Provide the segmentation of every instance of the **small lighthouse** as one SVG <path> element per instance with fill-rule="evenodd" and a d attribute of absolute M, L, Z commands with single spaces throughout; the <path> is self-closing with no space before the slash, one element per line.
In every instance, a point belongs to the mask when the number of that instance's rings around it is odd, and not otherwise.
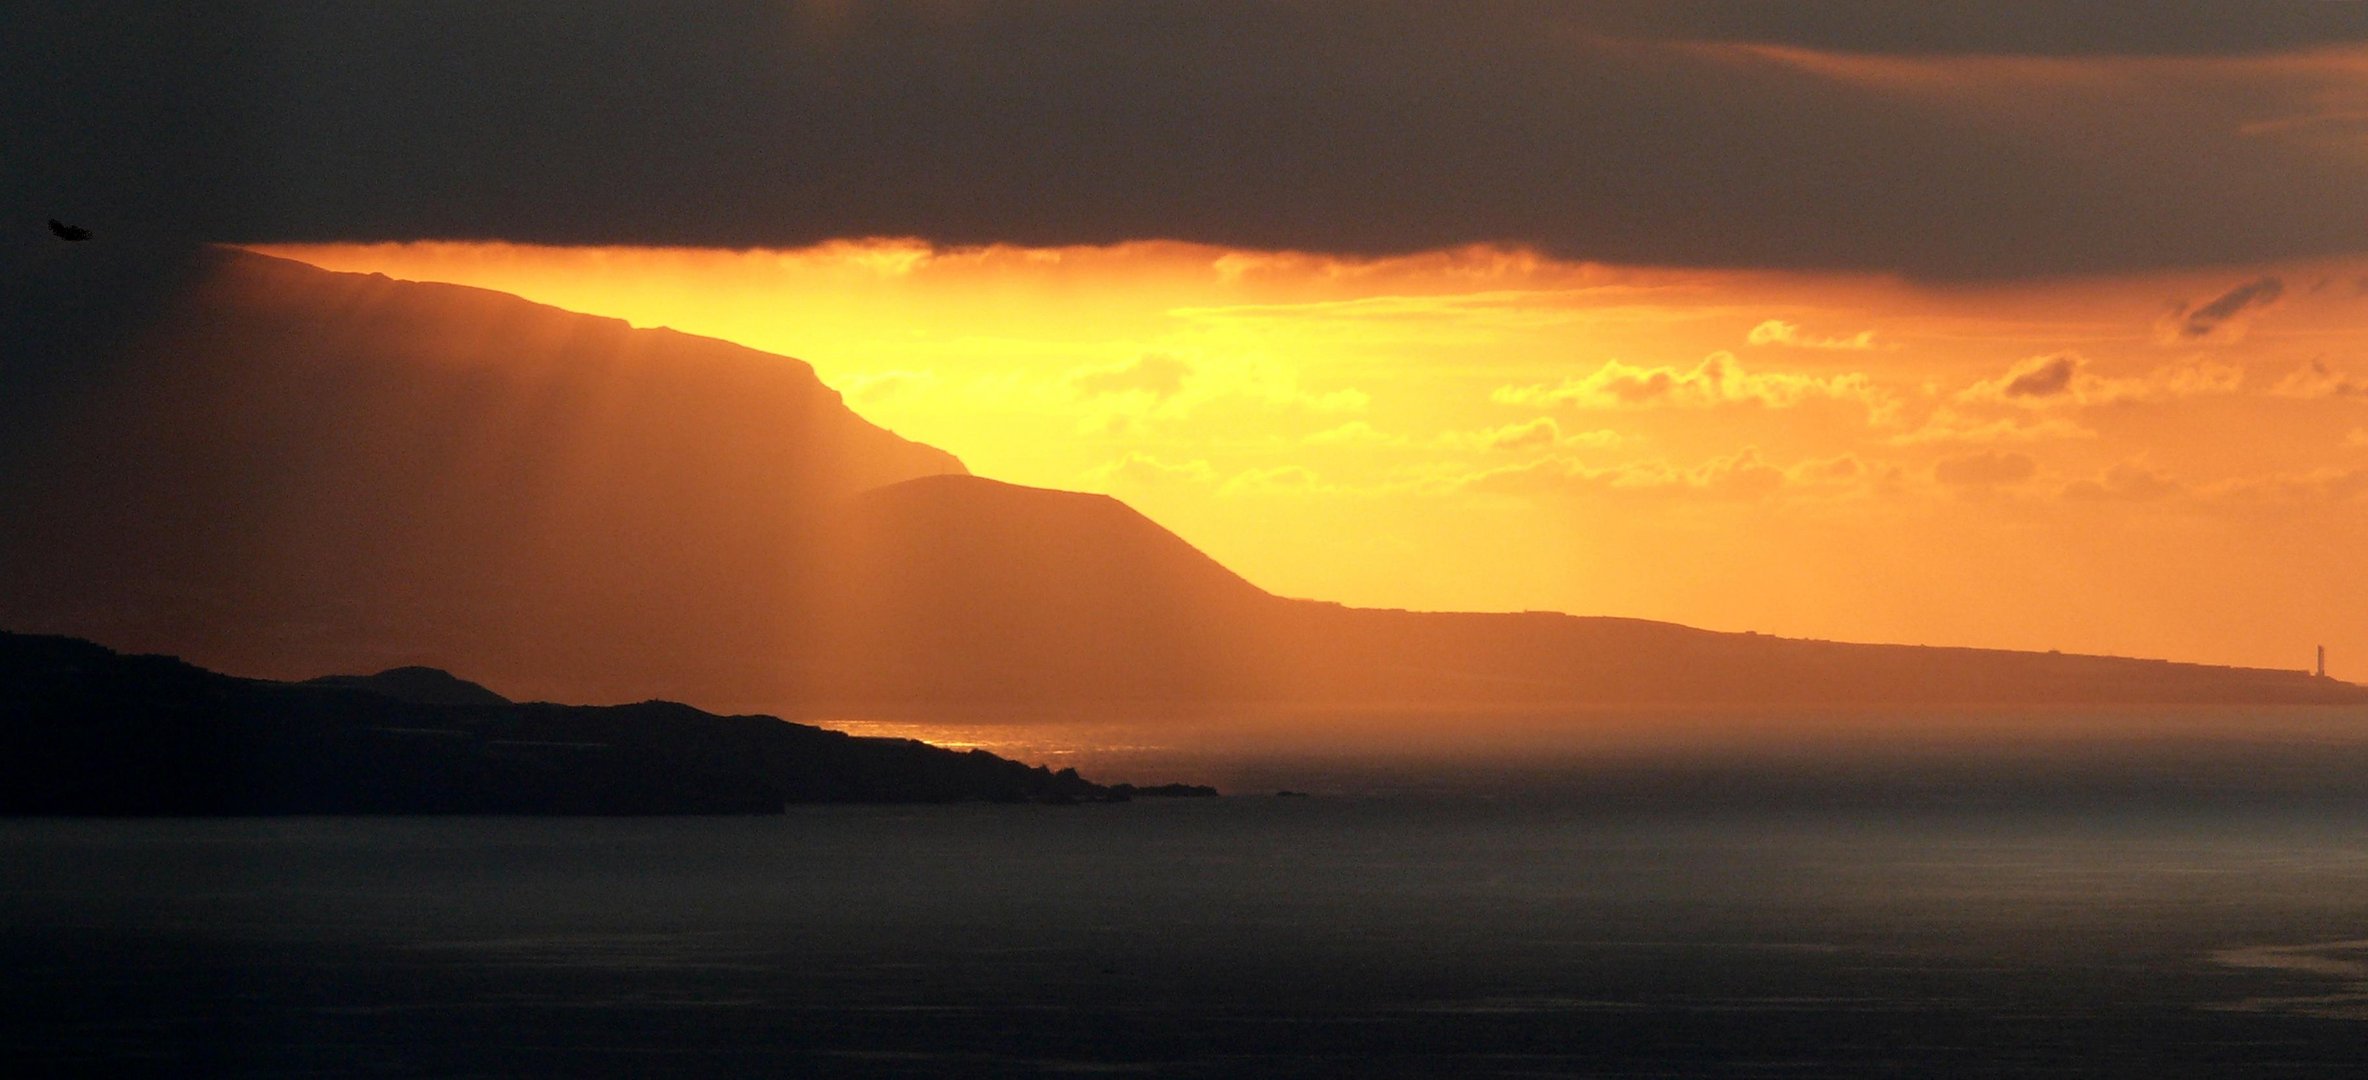
<path fill-rule="evenodd" d="M 2314 674 L 2319 678 L 2326 678 L 2326 647 L 2322 644 L 2316 647 L 2316 666 Z"/>

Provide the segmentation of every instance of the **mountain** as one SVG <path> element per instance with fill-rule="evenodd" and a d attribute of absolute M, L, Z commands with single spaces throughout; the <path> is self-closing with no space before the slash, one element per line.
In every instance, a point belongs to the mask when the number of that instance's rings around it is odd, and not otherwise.
<path fill-rule="evenodd" d="M 906 740 L 862 738 L 759 716 L 718 716 L 666 701 L 604 707 L 498 703 L 423 704 L 361 687 L 242 679 L 210 672 L 168 657 L 123 655 L 79 639 L 0 633 L 0 814 L 152 814 L 479 813 L 615 814 L 778 813 L 785 804 L 809 802 L 1080 801 L 1121 798 L 1128 792 L 977 751 L 957 752 Z"/>
<path fill-rule="evenodd" d="M 1026 488 L 965 475 L 916 479 L 860 494 L 842 519 L 841 579 L 869 603 L 843 603 L 849 657 L 825 668 L 842 682 L 814 691 L 841 707 L 941 714 L 988 702 L 1051 709 L 1085 704 L 1435 708 L 1621 705 L 2368 703 L 2368 689 L 2299 672 L 2019 651 L 1837 643 L 1707 631 L 1653 621 L 1546 613 L 1442 613 L 1365 609 L 1274 596 L 1256 588 L 1147 518 L 1108 497 Z"/>
<path fill-rule="evenodd" d="M 86 245 L 10 258 L 0 319 L 0 561 L 0 627 L 71 633 L 275 678 L 416 664 L 469 669 L 512 694 L 570 700 L 783 700 L 785 660 L 808 652 L 819 532 L 838 499 L 885 483 L 964 470 L 955 458 L 864 422 L 802 362 L 704 338 L 561 311 L 491 291 L 340 273 L 224 248 L 163 251 Z"/>
<path fill-rule="evenodd" d="M 505 705 L 513 703 L 482 685 L 458 677 L 439 669 L 421 666 L 405 666 L 391 669 L 369 676 L 326 676 L 305 680 L 304 685 L 362 690 L 410 703 L 436 705 Z"/>
<path fill-rule="evenodd" d="M 2368 690 L 2292 672 L 2017 652 L 1797 641 L 1627 619 L 1367 610 L 1269 595 L 1116 499 L 971 478 L 954 458 L 863 421 L 802 362 L 698 337 L 563 311 L 491 291 L 333 272 L 234 250 L 55 244 L 0 255 L 0 522 L 0 627 L 77 635 L 275 678 L 412 666 L 467 670 L 510 697 L 622 703 L 659 695 L 734 710 L 901 714 L 1187 709 L 1558 706 L 1612 704 L 2361 702 Z"/>
<path fill-rule="evenodd" d="M 846 502 L 835 534 L 832 659 L 818 668 L 809 693 L 856 707 L 883 702 L 998 702 L 1033 705 L 1086 701 L 1226 701 L 1262 696 L 1272 684 L 1253 642 L 1279 602 L 1134 510 L 1111 497 L 1018 486 L 965 475 L 914 479 L 863 493 Z"/>

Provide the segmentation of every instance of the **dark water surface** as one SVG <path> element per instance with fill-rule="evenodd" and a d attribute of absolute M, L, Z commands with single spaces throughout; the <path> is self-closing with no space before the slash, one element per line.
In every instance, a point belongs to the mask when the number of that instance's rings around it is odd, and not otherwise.
<path fill-rule="evenodd" d="M 2368 812 L 2285 806 L 2186 813 L 2171 809 L 1626 809 L 1568 800 L 1399 795 L 1224 799 L 1078 807 L 815 808 L 774 819 L 0 821 L 0 1051 L 23 1075 L 1142 1076 L 2362 1076 L 2368 1057 Z"/>

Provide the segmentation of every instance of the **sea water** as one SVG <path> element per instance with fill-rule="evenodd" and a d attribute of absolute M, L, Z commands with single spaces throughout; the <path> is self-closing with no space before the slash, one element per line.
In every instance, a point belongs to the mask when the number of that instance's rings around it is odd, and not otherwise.
<path fill-rule="evenodd" d="M 1418 786 L 1405 760 L 1371 773 L 1335 759 L 1309 799 L 1263 794 L 1081 806 L 811 807 L 768 819 L 531 819 L 21 820 L 0 823 L 0 1049 L 17 1075 L 470 1076 L 2212 1076 L 2353 1077 L 2368 1071 L 2368 808 L 2325 766 L 2298 790 L 2295 762 L 2343 759 L 2357 740 L 2328 738 L 2315 751 L 2229 752 L 2227 775 L 2156 775 L 2150 784 L 2033 781 L 1998 763 L 1780 770 L 1763 761 L 1665 764 L 1641 781 L 1575 761 L 1465 762 Z M 1238 775 L 1292 778 L 1289 761 L 1231 765 Z"/>

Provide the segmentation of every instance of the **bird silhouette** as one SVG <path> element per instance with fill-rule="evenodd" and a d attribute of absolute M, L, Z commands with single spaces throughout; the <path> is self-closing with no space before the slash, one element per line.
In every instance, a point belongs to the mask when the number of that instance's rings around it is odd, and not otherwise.
<path fill-rule="evenodd" d="M 68 225 L 54 218 L 48 221 L 49 230 L 59 239 L 70 242 L 79 242 L 91 239 L 92 234 L 88 229 L 77 226 Z"/>

